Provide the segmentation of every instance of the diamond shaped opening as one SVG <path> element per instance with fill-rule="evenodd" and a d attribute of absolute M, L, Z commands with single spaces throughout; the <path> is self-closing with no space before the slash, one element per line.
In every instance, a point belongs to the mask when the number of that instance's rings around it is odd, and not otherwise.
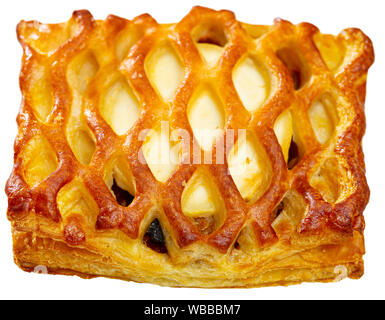
<path fill-rule="evenodd" d="M 45 122 L 48 116 L 51 112 L 54 104 L 54 99 L 52 93 L 50 74 L 49 66 L 39 64 L 35 63 L 31 77 L 31 83 L 30 88 L 34 114 L 40 121 Z"/>
<path fill-rule="evenodd" d="M 339 37 L 331 35 L 316 33 L 313 38 L 314 42 L 318 49 L 324 61 L 329 69 L 333 71 L 337 69 L 343 62 L 346 52 L 346 48 Z"/>
<path fill-rule="evenodd" d="M 139 117 L 140 111 L 140 104 L 134 93 L 126 81 L 121 77 L 110 86 L 102 97 L 99 108 L 103 117 L 117 135 L 124 135 L 133 125 Z"/>
<path fill-rule="evenodd" d="M 215 45 L 220 47 L 224 47 L 228 42 L 228 37 L 224 29 L 218 24 L 211 22 L 205 22 L 200 24 L 193 29 L 192 34 L 193 39 L 197 43 L 205 43 Z"/>
<path fill-rule="evenodd" d="M 305 83 L 309 80 L 310 76 L 310 71 L 309 71 L 305 61 L 297 51 L 297 50 L 293 48 L 287 47 L 288 48 L 283 48 L 277 51 L 277 56 L 283 63 L 287 68 L 292 78 L 295 90 L 298 90 L 303 87 Z"/>
<path fill-rule="evenodd" d="M 324 94 L 312 104 L 308 111 L 309 116 L 310 120 L 312 126 L 316 137 L 321 144 L 326 144 L 329 140 L 333 133 L 338 122 L 338 117 L 337 113 L 335 109 L 333 99 L 329 93 Z"/>
<path fill-rule="evenodd" d="M 268 94 L 269 88 L 269 79 L 267 74 L 261 64 L 254 59 L 248 56 L 246 56 L 238 62 L 233 71 L 232 77 L 234 85 L 239 96 L 242 102 L 245 107 L 249 112 L 253 112 L 257 110 L 262 104 L 265 100 Z"/>
<path fill-rule="evenodd" d="M 221 101 L 215 92 L 209 87 L 201 87 L 194 95 L 190 101 L 187 110 L 187 116 L 195 137 L 202 149 L 206 151 L 211 150 L 212 146 L 218 136 L 222 135 L 225 122 L 225 116 Z"/>
<path fill-rule="evenodd" d="M 176 90 L 183 80 L 184 70 L 183 63 L 173 48 L 169 43 L 165 42 L 154 49 L 148 56 L 145 61 L 145 70 L 148 77 L 154 87 L 161 96 L 164 101 L 170 101 L 174 97 Z"/>
<path fill-rule="evenodd" d="M 248 202 L 253 203 L 266 191 L 271 179 L 271 168 L 266 153 L 255 135 L 252 132 L 248 131 L 244 134 L 240 134 L 239 138 L 234 146 L 231 150 L 228 156 L 228 163 L 229 171 L 242 197 Z"/>
<path fill-rule="evenodd" d="M 84 127 L 85 126 L 81 124 L 77 125 L 74 123 L 69 125 L 67 131 L 67 137 L 70 146 L 75 156 L 80 163 L 87 166 L 90 162 L 94 153 L 96 146 L 95 140 L 92 134 L 89 129 Z"/>
<path fill-rule="evenodd" d="M 289 109 L 287 109 L 279 115 L 275 122 L 274 127 L 274 131 L 281 147 L 282 152 L 284 156 L 285 161 L 288 162 L 290 145 L 291 145 L 293 134 L 293 130 L 292 117 Z"/>
<path fill-rule="evenodd" d="M 146 231 L 143 237 L 143 241 L 147 247 L 158 253 L 164 254 L 168 252 L 166 245 L 165 238 L 161 225 L 158 219 L 154 219 L 149 226 Z"/>
<path fill-rule="evenodd" d="M 123 155 L 122 155 L 109 162 L 107 166 L 105 171 L 105 175 L 104 179 L 106 184 L 109 188 L 111 192 L 114 196 L 119 205 L 126 207 L 130 205 L 134 199 L 135 193 L 135 184 L 131 169 L 127 161 Z"/>
<path fill-rule="evenodd" d="M 80 179 L 75 179 L 61 188 L 57 195 L 57 205 L 60 212 L 61 216 L 65 221 L 69 216 L 77 215 L 81 217 L 87 221 L 90 226 L 94 226 L 96 222 L 97 214 L 98 216 L 99 209 L 94 199 Z"/>
<path fill-rule="evenodd" d="M 179 165 L 181 153 L 181 148 L 179 142 L 170 141 L 170 135 L 168 129 L 162 126 L 161 127 L 150 130 L 146 136 L 143 144 L 142 149 L 145 160 L 149 167 L 154 177 L 159 181 L 164 183 L 171 175 Z"/>
<path fill-rule="evenodd" d="M 256 245 L 257 241 L 254 230 L 250 224 L 247 224 L 240 232 L 235 242 L 234 242 L 232 254 L 232 258 L 236 259 L 240 255 L 244 254 L 251 255 L 255 255 L 255 252 L 257 249 Z"/>
<path fill-rule="evenodd" d="M 181 201 L 182 212 L 191 219 L 199 231 L 204 234 L 210 234 L 221 225 L 225 218 L 225 208 L 223 200 L 217 187 L 213 181 L 213 179 L 207 170 L 203 168 L 198 168 L 190 179 L 186 185 L 182 194 Z"/>
<path fill-rule="evenodd" d="M 305 216 L 307 209 L 307 205 L 305 201 L 301 195 L 295 191 L 289 190 L 280 202 L 273 211 L 271 215 L 271 225 L 274 230 L 279 238 L 289 237 L 292 232 L 295 231 L 298 226 L 302 220 Z"/>
<path fill-rule="evenodd" d="M 58 165 L 57 157 L 46 138 L 40 135 L 37 135 L 30 140 L 22 151 L 23 155 L 23 174 L 26 182 L 32 187 L 38 184 L 46 178 L 55 171 Z"/>
<path fill-rule="evenodd" d="M 349 175 L 348 170 L 345 165 L 341 163 L 335 158 L 327 158 L 319 167 L 312 176 L 309 181 L 311 186 L 318 190 L 321 194 L 325 201 L 331 203 L 335 203 L 340 201 L 346 198 L 353 191 L 354 187 L 350 179 Z"/>
<path fill-rule="evenodd" d="M 96 74 L 99 68 L 99 64 L 94 54 L 90 51 L 87 51 L 81 54 L 80 54 L 74 58 L 71 62 L 68 67 L 67 74 L 67 79 L 71 88 L 77 91 L 82 94 L 85 92 L 89 84 L 92 79 Z"/>
<path fill-rule="evenodd" d="M 223 53 L 224 52 L 224 48 L 228 41 L 227 36 L 223 29 L 219 26 L 211 23 L 202 23 L 193 29 L 192 36 L 201 55 L 203 59 L 209 67 L 214 67 Z"/>

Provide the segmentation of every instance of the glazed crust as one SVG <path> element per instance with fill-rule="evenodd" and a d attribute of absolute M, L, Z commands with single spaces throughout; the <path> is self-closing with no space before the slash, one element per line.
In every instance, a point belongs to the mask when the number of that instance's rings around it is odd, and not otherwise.
<path fill-rule="evenodd" d="M 38 265 L 46 266 L 49 273 L 103 276 L 170 286 L 203 287 L 248 287 L 291 284 L 306 281 L 331 281 L 345 277 L 358 278 L 363 274 L 364 224 L 363 212 L 369 198 L 361 142 L 365 129 L 364 103 L 367 71 L 375 58 L 371 42 L 359 29 L 346 29 L 337 36 L 322 35 L 315 26 L 305 23 L 295 25 L 277 18 L 272 26 L 257 26 L 238 22 L 232 12 L 196 7 L 177 24 L 160 25 L 150 15 L 142 15 L 130 21 L 112 15 L 103 21 L 95 21 L 88 11 L 76 11 L 68 23 L 52 25 L 21 21 L 16 30 L 24 51 L 20 82 L 23 99 L 17 120 L 19 129 L 15 144 L 14 167 L 6 186 L 9 203 L 8 218 L 12 221 L 15 261 L 24 270 L 31 271 Z M 255 133 L 269 161 L 271 175 L 270 184 L 261 196 L 251 204 L 243 199 L 228 170 L 228 164 L 180 164 L 164 184 L 155 179 L 148 166 L 139 160 L 142 143 L 138 136 L 142 129 L 152 128 L 163 119 L 169 119 L 172 127 L 185 129 L 194 136 L 185 111 L 197 85 L 208 75 L 222 100 L 225 116 L 225 129 L 245 128 Z M 181 210 L 181 199 L 185 184 L 200 165 L 206 168 L 223 198 L 226 214 L 220 226 L 208 234 L 202 234 Z M 108 85 L 121 75 L 128 81 L 143 108 L 139 118 L 125 134 L 117 135 L 103 117 L 98 106 L 102 95 Z M 145 60 L 153 48 L 165 39 L 169 41 L 184 65 L 184 78 L 170 103 L 163 102 L 146 75 Z M 262 64 L 270 80 L 270 93 L 259 109 L 251 113 L 243 106 L 232 81 L 232 71 L 240 59 L 248 53 Z M 228 40 L 214 70 L 208 71 L 196 47 L 192 32 L 198 25 L 215 25 L 224 32 Z M 120 206 L 105 182 L 112 160 L 122 156 L 130 167 L 135 185 L 135 199 L 128 207 Z M 27 177 L 27 147 L 35 137 L 42 137 L 56 159 L 57 167 L 43 179 L 32 186 Z M 318 141 L 307 112 L 313 102 L 326 93 L 331 97 L 338 118 L 333 134 L 325 145 Z M 299 152 L 299 161 L 289 170 L 273 129 L 276 118 L 287 109 L 291 110 Z M 72 61 L 91 52 L 97 62 L 98 71 L 81 93 L 79 115 L 73 113 L 75 103 L 78 99 L 68 74 Z M 72 117 L 80 118 L 96 147 L 88 164 L 77 157 L 68 130 Z M 165 238 L 167 254 L 156 253 L 141 240 L 153 218 L 159 219 Z M 66 187 L 75 187 L 85 205 L 83 210 L 60 210 L 57 195 Z M 278 54 L 283 48 L 298 55 L 302 83 L 298 89 L 291 75 L 290 64 Z M 45 113 L 36 109 L 42 91 L 51 93 L 52 109 Z M 123 57 L 116 53 L 123 35 L 132 39 Z M 277 217 L 272 218 L 273 211 L 282 201 L 283 209 Z M 67 203 L 80 201 L 69 196 Z M 214 155 L 218 143 L 212 147 Z"/>

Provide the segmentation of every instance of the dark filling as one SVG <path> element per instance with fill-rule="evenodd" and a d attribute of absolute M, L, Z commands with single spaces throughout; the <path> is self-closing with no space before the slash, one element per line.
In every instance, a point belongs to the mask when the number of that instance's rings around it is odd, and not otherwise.
<path fill-rule="evenodd" d="M 297 90 L 301 87 L 301 72 L 297 70 L 291 70 L 291 76 L 293 80 L 294 85 L 294 89 Z"/>
<path fill-rule="evenodd" d="M 167 253 L 167 248 L 165 245 L 165 239 L 162 230 L 161 226 L 158 219 L 154 219 L 148 228 L 143 238 L 143 241 L 148 247 L 156 252 L 161 253 Z"/>
<path fill-rule="evenodd" d="M 308 74 L 302 62 L 302 59 L 296 51 L 289 48 L 284 48 L 277 51 L 278 58 L 282 61 L 289 71 L 293 81 L 294 89 L 297 90 L 301 88 L 305 83 L 308 79 Z"/>
<path fill-rule="evenodd" d="M 289 148 L 288 161 L 288 169 L 291 169 L 298 163 L 299 159 L 299 150 L 297 145 L 292 138 L 291 143 Z"/>
<path fill-rule="evenodd" d="M 196 42 L 200 43 L 204 43 L 211 44 L 223 47 L 223 42 L 218 40 L 213 37 L 209 35 L 205 36 L 203 36 Z"/>
<path fill-rule="evenodd" d="M 224 31 L 221 27 L 213 25 L 208 25 L 206 26 L 200 30 L 199 35 L 198 37 L 194 37 L 197 43 L 206 43 L 216 45 L 222 47 L 224 47 L 228 41 L 227 37 Z"/>
<path fill-rule="evenodd" d="M 278 205 L 273 211 L 271 216 L 271 220 L 272 222 L 280 215 L 284 208 L 284 205 L 282 201 L 278 204 Z"/>
<path fill-rule="evenodd" d="M 116 200 L 120 205 L 124 207 L 128 207 L 134 199 L 134 196 L 133 196 L 127 191 L 119 187 L 114 178 L 114 182 L 111 189 L 112 191 L 115 195 Z"/>

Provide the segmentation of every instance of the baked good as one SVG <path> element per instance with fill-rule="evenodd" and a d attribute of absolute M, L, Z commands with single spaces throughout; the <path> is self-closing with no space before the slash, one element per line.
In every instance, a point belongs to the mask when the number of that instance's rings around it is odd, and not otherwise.
<path fill-rule="evenodd" d="M 130 20 L 110 15 L 105 21 L 95 20 L 88 11 L 75 11 L 68 23 L 44 24 L 34 21 L 18 23 L 17 34 L 24 51 L 20 82 L 23 99 L 17 120 L 19 129 L 15 144 L 14 166 L 6 187 L 9 202 L 8 217 L 12 224 L 15 262 L 24 270 L 32 271 L 43 266 L 50 273 L 78 275 L 82 277 L 102 276 L 181 287 L 249 287 L 292 284 L 307 281 L 335 281 L 345 277 L 358 278 L 363 274 L 364 224 L 363 212 L 369 197 L 361 141 L 365 128 L 364 103 L 367 72 L 374 58 L 371 41 L 359 29 L 346 29 L 337 36 L 321 34 L 315 26 L 305 23 L 295 25 L 277 18 L 271 26 L 252 25 L 238 22 L 232 12 L 196 7 L 177 24 L 159 24 L 148 14 Z"/>

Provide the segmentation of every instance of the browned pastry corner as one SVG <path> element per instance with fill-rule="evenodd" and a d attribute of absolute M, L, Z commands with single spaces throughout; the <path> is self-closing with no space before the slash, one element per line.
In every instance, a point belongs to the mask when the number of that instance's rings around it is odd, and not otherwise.
<path fill-rule="evenodd" d="M 176 287 L 249 287 L 292 284 L 307 281 L 334 281 L 345 277 L 358 278 L 363 274 L 364 224 L 363 212 L 369 197 L 361 142 L 365 129 L 364 101 L 367 72 L 374 59 L 372 42 L 359 29 L 346 29 L 337 36 L 321 34 L 315 26 L 305 23 L 295 25 L 277 18 L 272 26 L 252 25 L 238 22 L 232 12 L 196 7 L 177 24 L 158 24 L 148 13 L 130 20 L 112 16 L 95 21 L 89 11 L 75 11 L 68 23 L 44 24 L 34 21 L 18 23 L 17 34 L 24 51 L 20 82 L 23 99 L 17 120 L 18 132 L 14 148 L 14 167 L 6 186 L 8 201 L 8 217 L 12 224 L 15 261 L 23 270 L 32 271 L 44 266 L 49 273 L 74 274 L 83 277 L 103 276 Z M 170 155 L 169 161 L 159 161 L 159 152 Z M 172 134 L 164 135 L 164 123 Z"/>

